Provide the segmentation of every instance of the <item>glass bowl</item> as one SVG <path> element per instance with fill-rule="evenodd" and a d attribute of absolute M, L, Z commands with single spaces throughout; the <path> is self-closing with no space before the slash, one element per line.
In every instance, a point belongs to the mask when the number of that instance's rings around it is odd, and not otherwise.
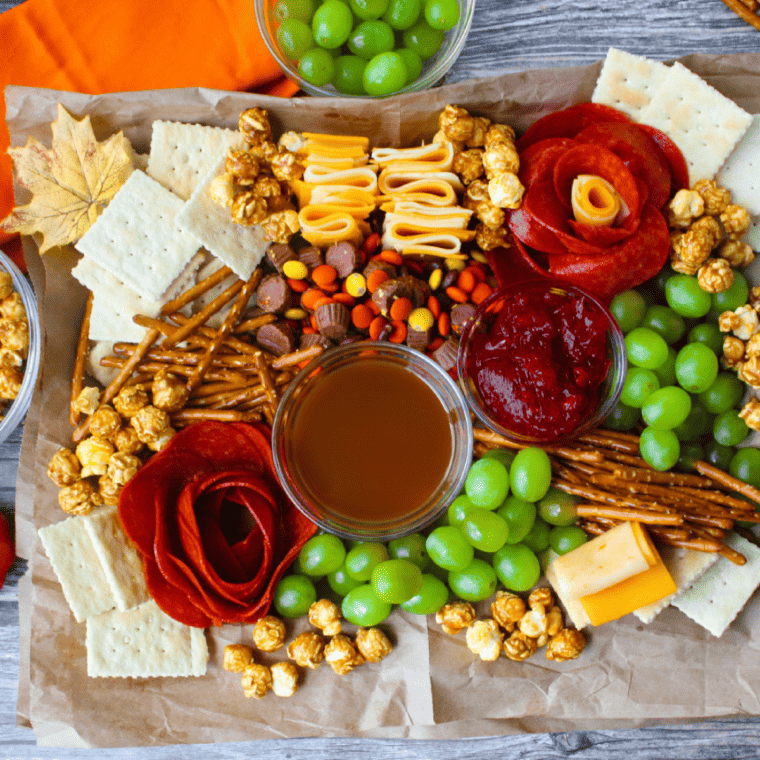
<path fill-rule="evenodd" d="M 412 83 L 393 93 L 393 95 L 429 89 L 439 82 L 451 68 L 461 52 L 471 26 L 475 4 L 475 0 L 459 0 L 460 16 L 458 23 L 451 29 L 445 32 L 445 37 L 440 49 L 433 57 L 424 61 L 421 75 Z M 278 0 L 254 0 L 256 17 L 260 33 L 269 51 L 287 77 L 298 84 L 309 95 L 355 98 L 369 98 L 374 97 L 369 95 L 346 95 L 341 93 L 331 85 L 319 86 L 311 84 L 299 75 L 297 63 L 289 59 L 283 52 L 277 39 L 278 21 L 275 14 L 275 10 Z"/>
<path fill-rule="evenodd" d="M 0 250 L 0 269 L 10 274 L 13 281 L 13 287 L 19 294 L 27 314 L 29 329 L 29 347 L 28 354 L 23 371 L 23 379 L 18 395 L 7 407 L 0 423 L 0 442 L 4 442 L 14 431 L 23 420 L 30 406 L 40 368 L 41 356 L 41 332 L 36 300 L 32 287 L 27 279 L 13 262 Z"/>
<path fill-rule="evenodd" d="M 497 433 L 516 443 L 527 445 L 560 444 L 568 442 L 599 425 L 618 403 L 625 381 L 627 369 L 627 357 L 623 334 L 608 308 L 593 295 L 578 287 L 555 280 L 545 279 L 517 281 L 496 291 L 481 304 L 473 318 L 464 328 L 460 341 L 457 362 L 460 386 L 473 412 L 481 423 Z M 470 372 L 471 357 L 474 351 L 474 342 L 482 343 L 480 336 L 488 335 L 503 307 L 520 294 L 541 298 L 547 293 L 553 293 L 564 298 L 585 298 L 591 312 L 601 314 L 606 326 L 608 371 L 578 422 L 572 429 L 561 431 L 536 430 L 526 431 L 526 425 L 507 424 L 504 416 L 495 412 L 484 399 Z M 564 367 L 569 361 L 563 353 Z M 553 356 L 559 355 L 555 345 Z M 506 391 L 500 398 L 506 398 Z M 532 377 L 526 373 L 523 377 Z"/>
<path fill-rule="evenodd" d="M 472 424 L 469 409 L 455 381 L 439 365 L 420 352 L 397 343 L 365 341 L 335 347 L 318 356 L 291 381 L 278 404 L 272 431 L 272 445 L 276 472 L 283 489 L 303 514 L 322 528 L 343 538 L 365 541 L 385 541 L 421 530 L 442 514 L 461 491 L 472 459 Z"/>

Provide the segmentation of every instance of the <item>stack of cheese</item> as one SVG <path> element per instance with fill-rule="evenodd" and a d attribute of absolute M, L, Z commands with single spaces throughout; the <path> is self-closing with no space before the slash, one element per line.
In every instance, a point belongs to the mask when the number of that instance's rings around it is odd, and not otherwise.
<path fill-rule="evenodd" d="M 373 150 L 372 159 L 381 169 L 378 179 L 381 207 L 385 214 L 382 242 L 384 248 L 396 250 L 403 254 L 430 255 L 457 258 L 466 258 L 461 251 L 461 243 L 474 239 L 474 232 L 467 229 L 472 212 L 457 205 L 457 194 L 465 189 L 452 167 L 454 150 L 452 143 L 434 143 L 424 146 L 404 149 L 378 148 Z"/>
<path fill-rule="evenodd" d="M 303 133 L 299 150 L 305 157 L 304 179 L 291 183 L 298 200 L 301 234 L 311 245 L 325 247 L 338 242 L 347 241 L 358 246 L 370 231 L 367 219 L 375 208 L 378 189 L 377 168 L 369 164 L 369 139 L 362 137 Z"/>

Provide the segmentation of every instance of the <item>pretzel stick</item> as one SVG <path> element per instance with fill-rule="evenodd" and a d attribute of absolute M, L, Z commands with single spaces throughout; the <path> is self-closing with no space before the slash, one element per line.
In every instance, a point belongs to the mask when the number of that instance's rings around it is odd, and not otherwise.
<path fill-rule="evenodd" d="M 178 365 L 156 362 L 144 362 L 139 364 L 138 369 L 143 373 L 154 375 L 163 370 L 182 376 L 190 377 L 195 368 L 191 366 Z M 248 379 L 243 374 L 226 369 L 214 368 L 207 373 L 206 378 L 213 381 L 234 382 L 248 383 Z M 100 364 L 105 367 L 122 368 L 130 359 L 111 356 L 101 357 Z"/>
<path fill-rule="evenodd" d="M 231 335 L 229 335 L 223 343 L 240 353 L 245 353 L 254 354 L 257 348 Z M 216 336 L 216 330 L 206 325 L 199 325 L 198 332 L 204 338 L 208 340 L 213 340 Z M 171 315 L 171 319 L 181 326 L 183 326 L 191 319 L 180 314 Z"/>
<path fill-rule="evenodd" d="M 737 14 L 741 18 L 756 29 L 760 31 L 760 17 L 740 1 L 742 0 L 723 0 L 724 4 Z"/>
<path fill-rule="evenodd" d="M 198 387 L 191 397 L 191 400 L 199 400 L 216 394 L 231 393 L 242 388 L 250 387 L 250 382 L 246 380 L 239 382 L 224 382 L 207 383 Z"/>
<path fill-rule="evenodd" d="M 156 330 L 148 330 L 133 354 L 124 364 L 115 378 L 104 390 L 101 400 L 101 404 L 109 404 L 116 396 L 129 378 L 133 371 L 140 363 L 144 355 L 158 338 L 160 333 Z M 92 415 L 88 415 L 86 419 L 79 424 L 72 436 L 73 443 L 80 443 L 88 433 Z"/>
<path fill-rule="evenodd" d="M 266 396 L 266 402 L 264 408 L 264 414 L 270 425 L 273 423 L 278 403 L 279 403 L 279 396 L 268 366 L 263 354 L 259 353 L 254 358 L 257 371 Z"/>
<path fill-rule="evenodd" d="M 683 515 L 675 513 L 670 514 L 641 509 L 602 506 L 591 504 L 577 504 L 576 510 L 579 517 L 594 517 L 598 516 L 625 521 L 637 521 L 647 524 L 679 526 L 684 523 Z"/>
<path fill-rule="evenodd" d="M 166 336 L 161 344 L 163 348 L 167 349 L 172 348 L 178 343 L 182 341 L 215 314 L 230 301 L 237 296 L 244 286 L 245 283 L 241 280 L 237 280 L 205 307 L 190 318 L 171 336 Z"/>
<path fill-rule="evenodd" d="M 236 300 L 218 331 L 192 375 L 187 379 L 186 386 L 188 395 L 199 386 L 210 367 L 213 359 L 222 344 L 230 334 L 233 327 L 262 278 L 262 270 L 257 268 L 247 282 L 245 282 L 239 290 Z M 186 328 L 193 320 L 189 320 L 187 325 L 183 326 L 180 331 Z"/>
<path fill-rule="evenodd" d="M 683 487 L 681 491 L 687 494 L 699 497 L 704 500 L 717 503 L 732 509 L 750 513 L 754 512 L 754 507 L 750 502 L 730 496 L 720 491 L 709 490 L 700 488 Z"/>
<path fill-rule="evenodd" d="M 292 367 L 297 365 L 304 361 L 310 361 L 324 352 L 324 348 L 318 344 L 311 347 L 282 355 L 273 359 L 269 362 L 269 366 L 273 369 L 280 370 Z"/>
<path fill-rule="evenodd" d="M 207 292 L 231 274 L 232 270 L 228 266 L 223 266 L 215 272 L 202 280 L 186 291 L 164 305 L 161 309 L 160 313 L 164 316 L 172 314 L 191 302 L 201 295 Z"/>
<path fill-rule="evenodd" d="M 757 12 L 760 5 L 756 0 L 741 0 L 742 4 L 744 5 L 752 11 Z"/>
<path fill-rule="evenodd" d="M 277 316 L 272 313 L 265 313 L 241 322 L 234 328 L 234 332 L 253 332 L 264 325 L 273 323 L 277 320 Z"/>
<path fill-rule="evenodd" d="M 622 467 L 616 466 L 614 470 L 615 477 L 625 480 L 680 486 L 695 488 L 707 488 L 713 485 L 711 480 L 698 475 L 668 471 L 649 470 L 630 467 Z"/>
<path fill-rule="evenodd" d="M 195 421 L 212 419 L 222 421 L 241 421 L 244 415 L 240 410 L 221 410 L 186 408 L 179 410 L 171 415 L 172 425 L 175 421 L 182 422 Z"/>
<path fill-rule="evenodd" d="M 579 441 L 601 448 L 608 448 L 625 453 L 634 455 L 639 453 L 639 444 L 638 440 L 632 441 L 609 436 L 596 432 L 591 433 L 587 433 L 579 437 Z"/>
<path fill-rule="evenodd" d="M 78 426 L 81 417 L 81 413 L 74 410 L 71 406 L 79 396 L 83 388 L 86 359 L 89 341 L 89 331 L 93 300 L 93 294 L 91 291 L 87 298 L 81 324 L 77 346 L 74 367 L 71 384 L 70 398 L 70 421 L 73 426 Z"/>
<path fill-rule="evenodd" d="M 746 557 L 739 552 L 721 542 L 720 543 L 719 553 L 724 557 L 735 564 L 740 566 L 746 564 Z M 694 530 L 695 534 L 705 540 L 709 540 L 712 538 L 702 530 L 698 529 Z"/>
<path fill-rule="evenodd" d="M 700 461 L 696 461 L 694 464 L 696 470 L 701 474 L 730 491 L 734 491 L 745 496 L 760 505 L 760 490 L 738 479 L 706 462 Z"/>
<path fill-rule="evenodd" d="M 564 459 L 595 463 L 603 460 L 604 456 L 601 451 L 595 450 L 574 449 L 569 447 L 548 447 L 541 447 L 548 453 Z M 492 431 L 483 428 L 475 427 L 473 431 L 474 440 L 490 445 L 493 448 L 497 447 L 501 448 L 522 449 L 529 447 L 523 444 L 518 444 Z"/>

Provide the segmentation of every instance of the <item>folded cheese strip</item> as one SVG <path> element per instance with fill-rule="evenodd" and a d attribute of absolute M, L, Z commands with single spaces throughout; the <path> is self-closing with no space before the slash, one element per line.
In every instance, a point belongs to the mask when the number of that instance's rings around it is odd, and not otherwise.
<path fill-rule="evenodd" d="M 426 192 L 434 196 L 448 196 L 450 191 L 461 192 L 465 189 L 456 173 L 445 171 L 401 171 L 392 166 L 382 170 L 377 179 L 379 192 L 383 196 L 396 196 L 410 192 L 409 185 L 413 183 L 422 183 L 414 187 L 414 192 L 420 192 L 422 188 L 426 188 Z"/>
<path fill-rule="evenodd" d="M 400 201 L 394 203 L 393 207 L 388 210 L 385 218 L 386 223 L 408 222 L 408 224 L 439 228 L 460 229 L 466 228 L 473 214 L 473 210 L 460 207 L 431 207 L 416 202 Z"/>
<path fill-rule="evenodd" d="M 450 172 L 453 163 L 454 153 L 453 143 L 434 143 L 424 146 L 400 149 L 394 148 L 375 148 L 372 152 L 372 160 L 383 169 L 391 164 L 394 171 L 409 172 Z"/>
<path fill-rule="evenodd" d="M 308 205 L 299 212 L 300 231 L 302 235 L 311 245 L 324 247 L 339 242 L 347 241 L 353 243 L 357 247 L 361 245 L 365 235 L 370 233 L 369 227 L 365 222 L 357 220 L 350 214 L 343 211 L 336 212 L 332 206 Z"/>
<path fill-rule="evenodd" d="M 416 228 L 400 224 L 390 226 L 384 231 L 381 242 L 384 248 L 398 251 L 405 255 L 430 255 L 451 258 L 465 259 L 467 254 L 461 253 L 461 241 L 471 239 L 475 232 L 460 232 L 459 236 L 448 230 L 437 231 L 433 229 Z"/>
<path fill-rule="evenodd" d="M 376 207 L 375 196 L 369 192 L 352 187 L 324 186 L 318 185 L 313 187 L 303 187 L 296 190 L 300 208 L 310 205 L 337 205 L 343 208 L 346 212 L 359 219 L 366 219 Z"/>
<path fill-rule="evenodd" d="M 369 148 L 369 138 L 360 136 L 303 132 L 302 135 L 307 145 L 310 143 L 338 147 L 350 147 L 355 145 L 361 147 L 364 152 L 367 152 Z"/>

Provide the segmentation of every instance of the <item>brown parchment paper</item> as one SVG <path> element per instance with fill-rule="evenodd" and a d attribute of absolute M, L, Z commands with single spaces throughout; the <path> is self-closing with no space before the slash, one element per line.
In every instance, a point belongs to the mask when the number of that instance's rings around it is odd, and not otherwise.
<path fill-rule="evenodd" d="M 34 241 L 26 240 L 26 251 L 39 301 L 44 330 L 44 363 L 22 449 L 16 519 L 20 522 L 18 553 L 30 559 L 31 582 L 22 585 L 22 648 L 18 723 L 32 726 L 41 745 L 93 747 L 241 741 L 306 736 L 352 736 L 435 739 L 596 728 L 631 728 L 646 724 L 738 715 L 760 715 L 760 600 L 753 600 L 723 637 L 716 639 L 675 610 L 668 609 L 647 627 L 631 616 L 591 631 L 589 646 L 579 659 L 561 665 L 547 661 L 540 653 L 527 662 L 482 663 L 467 650 L 463 636 L 445 636 L 431 619 L 394 612 L 387 625 L 397 648 L 382 664 L 366 665 L 341 679 L 327 666 L 306 673 L 302 687 L 291 699 L 245 700 L 236 675 L 222 671 L 221 656 L 226 643 L 250 642 L 251 627 L 225 626 L 208 632 L 210 659 L 207 675 L 196 679 L 91 679 L 86 676 L 85 625 L 74 622 L 35 530 L 64 518 L 45 470 L 52 454 L 71 439 L 67 410 L 70 377 L 85 290 L 69 275 L 78 255 L 72 247 L 49 252 L 41 263 Z M 276 131 L 285 129 L 365 134 L 377 145 L 411 145 L 430 138 L 436 130 L 437 112 L 451 102 L 523 130 L 543 114 L 590 98 L 600 63 L 590 66 L 534 71 L 456 84 L 423 93 L 379 101 L 301 98 L 288 100 L 202 89 L 179 89 L 93 96 L 11 86 L 6 90 L 7 118 L 12 144 L 23 144 L 30 133 L 47 145 L 58 101 L 76 115 L 90 114 L 98 138 L 122 129 L 139 153 L 148 150 L 152 121 L 166 119 L 235 127 L 240 111 L 255 104 L 270 110 Z M 760 54 L 687 57 L 681 61 L 751 113 L 760 113 Z M 277 652 L 265 658 L 269 663 L 286 656 Z M 302 623 L 290 625 L 296 634 Z"/>

